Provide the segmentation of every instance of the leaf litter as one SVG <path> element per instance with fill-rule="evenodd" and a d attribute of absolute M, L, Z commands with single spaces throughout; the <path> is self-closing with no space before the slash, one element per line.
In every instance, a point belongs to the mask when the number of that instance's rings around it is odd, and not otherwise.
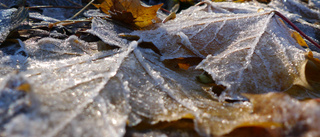
<path fill-rule="evenodd" d="M 206 2 L 210 5 L 194 6 L 178 14 L 175 19 L 162 24 L 155 24 L 151 30 L 135 31 L 128 30 L 109 21 L 98 18 L 93 18 L 91 28 L 87 32 L 97 36 L 106 44 L 119 47 L 112 50 L 98 51 L 97 45 L 84 41 L 73 35 L 64 40 L 52 38 L 40 38 L 37 42 L 32 39 L 24 41 L 24 47 L 28 54 L 28 58 L 20 54 L 7 55 L 3 53 L 0 64 L 2 71 L 2 80 L 1 97 L 14 99 L 2 103 L 0 107 L 0 115 L 5 116 L 6 122 L 1 122 L 0 132 L 2 136 L 119 136 L 130 135 L 127 130 L 138 134 L 139 130 L 129 130 L 135 127 L 147 129 L 152 125 L 167 122 L 181 122 L 189 118 L 194 125 L 194 129 L 199 135 L 208 136 L 216 136 L 237 134 L 237 129 L 253 127 L 266 129 L 270 135 L 284 136 L 297 135 L 305 136 L 309 135 L 316 136 L 320 133 L 317 131 L 318 109 L 319 103 L 312 99 L 308 101 L 298 101 L 288 95 L 303 99 L 320 97 L 317 94 L 319 79 L 313 75 L 319 73 L 319 55 L 301 47 L 291 35 L 292 31 L 286 27 L 272 11 L 266 8 L 264 12 L 259 12 L 257 7 L 246 5 L 251 8 L 226 8 L 225 4 Z M 212 90 L 203 90 L 210 85 L 198 82 L 196 78 L 204 72 L 208 72 L 216 84 L 220 84 L 226 87 L 222 95 L 218 96 Z M 201 58 L 205 59 L 197 66 L 194 64 L 185 68 L 177 68 L 169 67 L 165 60 L 178 59 L 183 60 L 190 58 Z M 165 131 L 158 129 L 151 131 L 150 135 L 186 135 L 190 133 L 177 126 L 177 130 Z M 117 35 L 123 33 L 140 36 L 140 40 L 136 41 L 125 40 Z M 144 41 L 153 43 L 158 49 L 158 53 L 153 49 L 143 48 L 138 45 Z M 232 103 L 224 102 L 226 98 L 235 99 L 236 97 L 251 100 Z M 274 91 L 283 91 L 289 95 L 282 93 L 268 93 Z M 255 95 L 246 93 L 267 93 Z M 262 134 L 256 128 L 251 129 Z M 21 57 L 21 61 L 15 60 Z"/>

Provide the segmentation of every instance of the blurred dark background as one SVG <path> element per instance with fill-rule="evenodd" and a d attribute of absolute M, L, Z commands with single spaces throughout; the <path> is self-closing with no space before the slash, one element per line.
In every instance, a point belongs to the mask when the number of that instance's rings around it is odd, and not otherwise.
<path fill-rule="evenodd" d="M 185 9 L 195 4 L 201 0 L 141 0 L 145 3 L 149 5 L 154 5 L 162 3 L 165 4 L 161 7 L 166 9 L 169 10 L 176 4 L 179 3 L 180 5 L 180 7 L 178 11 L 179 12 L 183 9 Z"/>

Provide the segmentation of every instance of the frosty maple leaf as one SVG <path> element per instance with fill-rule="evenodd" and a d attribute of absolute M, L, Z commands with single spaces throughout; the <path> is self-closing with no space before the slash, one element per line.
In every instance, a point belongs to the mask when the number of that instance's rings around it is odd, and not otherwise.
<path fill-rule="evenodd" d="M 142 41 L 153 42 L 159 49 L 162 55 L 162 59 L 170 59 L 184 57 L 198 57 L 207 58 L 197 68 L 203 69 L 209 73 L 217 83 L 227 87 L 226 93 L 234 97 L 241 92 L 257 93 L 261 93 L 273 91 L 283 91 L 291 87 L 300 76 L 300 67 L 306 59 L 305 55 L 305 51 L 291 36 L 291 32 L 274 14 L 271 9 L 265 9 L 266 12 L 252 12 L 253 9 L 235 9 L 225 8 L 215 3 L 206 2 L 208 5 L 190 8 L 177 15 L 176 19 L 160 25 L 157 29 L 144 31 L 136 31 L 131 33 L 131 35 L 137 35 L 141 37 Z"/>
<path fill-rule="evenodd" d="M 105 13 L 108 14 L 114 19 L 125 22 L 126 23 L 133 23 L 137 26 L 142 28 L 151 24 L 152 24 L 152 20 L 156 18 L 157 13 L 158 9 L 164 4 L 160 4 L 149 7 L 142 6 L 140 2 L 140 0 L 106 0 L 99 4 L 95 4 L 93 5 L 100 9 Z"/>

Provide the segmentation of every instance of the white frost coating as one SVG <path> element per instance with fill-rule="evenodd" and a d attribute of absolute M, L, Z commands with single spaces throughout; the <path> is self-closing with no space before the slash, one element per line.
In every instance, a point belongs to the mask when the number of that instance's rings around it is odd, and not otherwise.
<path fill-rule="evenodd" d="M 85 106 L 87 106 L 92 100 L 94 98 L 98 95 L 99 91 L 101 90 L 111 77 L 113 77 L 116 73 L 121 64 L 123 59 L 127 57 L 130 52 L 136 48 L 137 44 L 137 42 L 135 41 L 131 43 L 130 44 L 127 50 L 115 56 L 118 59 L 114 61 L 116 62 L 116 64 L 112 64 L 112 66 L 108 73 L 104 74 L 104 79 L 105 81 L 99 84 L 96 89 L 98 89 L 94 92 L 95 91 L 91 91 L 91 96 L 86 96 L 90 98 L 80 104 L 76 110 L 78 110 L 78 112 L 69 113 L 68 116 L 69 118 L 61 123 L 57 128 L 55 128 L 50 132 L 45 135 L 46 136 L 50 137 L 55 136 L 55 134 L 61 130 L 62 130 L 62 128 L 79 114 Z"/>
<path fill-rule="evenodd" d="M 21 135 L 21 132 L 16 132 L 20 130 L 29 132 L 31 136 L 46 136 L 50 137 L 56 135 L 63 130 L 65 126 L 74 120 L 78 115 L 82 113 L 83 109 L 91 103 L 108 81 L 112 77 L 115 75 L 122 62 L 137 45 L 137 42 L 132 42 L 127 48 L 117 53 L 110 56 L 110 53 L 97 54 L 91 57 L 87 56 L 71 58 L 66 60 L 62 60 L 63 64 L 62 66 L 56 65 L 50 65 L 50 67 L 42 68 L 39 69 L 35 68 L 24 73 L 28 75 L 29 72 L 33 73 L 37 72 L 37 75 L 29 75 L 28 77 L 35 88 L 35 92 L 42 103 L 47 104 L 39 108 L 41 113 L 40 115 L 45 115 L 49 118 L 47 122 L 36 122 L 31 119 L 26 119 L 25 122 L 18 124 L 23 125 L 29 123 L 35 124 L 33 127 L 39 124 L 48 124 L 46 130 L 34 129 L 31 127 L 25 125 L 23 129 L 14 128 L 6 130 L 6 135 Z M 47 92 L 43 94 L 38 94 L 46 90 Z M 57 61 L 52 64 L 61 64 Z M 42 61 L 38 62 L 30 62 L 33 63 L 42 63 Z M 70 101 L 67 106 L 66 104 L 69 100 Z M 14 125 L 18 123 L 9 123 Z M 124 133 L 120 132 L 118 136 Z M 65 110 L 63 112 L 59 109 Z"/>
<path fill-rule="evenodd" d="M 26 43 L 30 45 L 26 47 L 26 51 L 30 52 L 30 58 L 37 60 L 43 61 L 47 61 L 50 65 L 50 61 L 57 60 L 59 60 L 67 58 L 80 56 L 85 55 L 92 55 L 95 53 L 97 53 L 96 49 L 98 49 L 95 47 L 90 45 L 86 42 L 73 35 L 71 36 L 65 40 L 61 40 L 52 38 L 45 38 L 41 39 L 36 43 Z M 43 63 L 39 63 L 38 65 L 43 65 Z M 35 66 L 30 66 L 33 67 Z"/>
<path fill-rule="evenodd" d="M 184 46 L 185 46 L 192 51 L 198 56 L 203 58 L 206 56 L 204 56 L 200 53 L 199 52 L 197 49 L 195 49 L 191 42 L 189 40 L 188 36 L 187 36 L 182 32 L 178 32 L 177 35 L 182 39 L 181 42 L 183 45 Z M 179 46 L 178 50 L 180 48 Z"/>
<path fill-rule="evenodd" d="M 139 31 L 135 31 L 130 34 L 137 35 L 144 41 L 153 42 L 160 51 L 162 55 L 161 60 L 185 57 L 208 57 L 196 68 L 203 69 L 211 74 L 216 83 L 223 84 L 227 87 L 226 91 L 228 96 L 236 97 L 240 93 L 246 92 L 253 93 L 263 93 L 271 91 L 281 91 L 287 89 L 292 85 L 293 75 L 298 75 L 297 69 L 304 59 L 304 50 L 290 36 L 290 32 L 286 26 L 282 24 L 270 9 L 266 7 L 265 12 L 254 12 L 247 8 L 239 9 L 235 5 L 233 9 L 225 5 L 227 12 L 215 7 L 225 7 L 219 4 L 207 2 L 208 6 L 197 7 L 193 7 L 180 13 L 177 18 L 166 23 L 153 30 Z M 218 14 L 211 11 L 218 9 Z"/>
<path fill-rule="evenodd" d="M 254 38 L 252 41 L 251 46 L 239 43 L 229 45 L 228 50 L 214 56 L 208 56 L 206 60 L 202 61 L 198 67 L 203 69 L 209 72 L 217 83 L 226 85 L 227 87 L 226 91 L 228 96 L 236 97 L 237 93 L 242 92 L 246 92 L 261 93 L 271 91 L 281 91 L 290 87 L 293 83 L 292 75 L 296 75 L 300 72 L 297 70 L 305 58 L 304 52 L 299 45 L 298 46 L 290 36 L 290 32 L 275 18 L 269 15 L 269 19 L 265 18 L 271 22 L 265 21 L 261 24 L 265 27 L 259 27 L 259 34 L 247 40 Z M 283 77 L 280 79 L 277 77 Z"/>
<path fill-rule="evenodd" d="M 177 18 L 159 26 L 158 28 L 153 30 L 139 31 L 135 31 L 129 34 L 134 35 L 138 35 L 144 41 L 149 42 L 153 42 L 163 55 L 162 59 L 169 59 L 183 57 L 204 57 L 209 54 L 213 54 L 211 50 L 216 50 L 216 52 L 219 52 L 225 48 L 224 46 L 230 44 L 231 40 L 231 35 L 238 35 L 231 33 L 237 29 L 244 30 L 244 37 L 247 35 L 255 34 L 257 30 L 253 30 L 255 32 L 248 32 L 248 29 L 252 30 L 252 29 L 256 23 L 261 22 L 260 19 L 263 19 L 269 12 L 262 13 L 242 14 L 227 14 L 206 12 L 201 8 L 197 9 L 193 8 L 194 11 L 189 10 L 181 12 Z M 176 53 L 177 47 L 181 46 L 180 50 Z M 216 45 L 216 47 L 209 46 L 211 45 Z M 180 36 L 181 33 L 186 34 Z M 191 16 L 189 12 L 192 12 Z M 236 20 L 240 20 L 237 23 Z M 222 48 L 218 48 L 219 45 Z M 230 37 L 230 40 L 227 38 Z"/>
<path fill-rule="evenodd" d="M 186 107 L 192 110 L 196 111 L 199 109 L 192 103 L 187 101 L 190 101 L 188 100 L 183 100 L 179 99 L 181 95 L 178 95 L 182 93 L 174 93 L 174 92 L 165 81 L 161 75 L 161 72 L 158 72 L 152 69 L 150 65 L 146 64 L 144 60 L 145 60 L 140 51 L 137 49 L 138 50 L 134 50 L 134 53 L 137 58 L 138 59 L 140 63 L 148 74 L 153 78 L 156 83 L 155 84 L 160 86 L 162 90 L 164 90 L 166 92 L 173 98 L 178 102 L 179 102 Z"/>
<path fill-rule="evenodd" d="M 282 10 L 286 9 L 287 12 L 298 13 L 299 15 L 303 15 L 303 18 L 306 18 L 308 22 L 308 20 L 318 20 L 320 19 L 319 8 L 318 9 L 314 9 L 309 7 L 305 4 L 304 4 L 299 0 L 288 0 L 284 1 L 280 0 L 274 0 L 276 1 L 272 1 L 269 5 L 273 7 L 278 10 Z"/>
<path fill-rule="evenodd" d="M 187 77 L 183 75 L 174 75 L 175 71 L 163 70 L 167 69 L 159 60 L 159 55 L 155 53 L 149 49 L 143 49 L 139 48 L 137 49 L 141 56 L 135 56 L 139 54 L 130 54 L 128 58 L 124 61 L 119 70 L 116 76 L 118 79 L 118 83 L 124 82 L 124 83 L 128 82 L 128 87 L 130 91 L 130 98 L 128 98 L 131 109 L 129 116 L 128 122 L 129 126 L 134 126 L 140 123 L 143 119 L 147 118 L 150 119 L 150 123 L 153 124 L 157 123 L 160 121 L 168 121 L 175 120 L 179 119 L 187 113 L 191 111 L 179 103 L 184 103 L 188 106 L 198 104 L 194 101 L 187 99 L 183 99 L 187 96 L 191 96 L 188 98 L 197 98 L 192 96 L 192 93 L 198 93 L 195 91 L 202 91 L 201 87 L 195 83 L 193 79 L 195 75 L 191 77 Z M 188 86 L 178 86 L 180 82 L 175 81 L 176 77 L 177 78 L 185 83 L 188 83 Z M 159 80 L 162 80 L 163 84 L 159 84 Z M 115 89 L 112 86 L 107 89 Z M 117 85 L 114 83 L 108 83 L 108 84 Z M 197 111 L 197 108 L 193 109 Z"/>
<path fill-rule="evenodd" d="M 94 18 L 92 21 L 91 29 L 86 31 L 92 34 L 98 36 L 101 40 L 110 45 L 122 47 L 124 45 L 126 45 L 127 41 L 127 40 L 119 38 L 118 36 L 118 32 L 116 32 L 116 30 L 118 26 L 109 22 L 106 21 L 100 18 Z M 126 29 L 125 31 L 127 31 Z"/>
<path fill-rule="evenodd" d="M 269 23 L 270 22 L 272 17 L 273 17 L 274 13 L 271 13 L 263 22 L 265 23 L 261 29 L 260 32 L 253 42 L 250 46 L 250 49 L 248 55 L 244 58 L 246 59 L 246 63 L 244 67 L 242 68 L 241 69 L 239 74 L 238 79 L 237 81 L 241 81 L 242 83 L 243 79 L 243 73 L 245 69 L 249 69 L 250 72 L 252 69 L 251 63 L 252 57 L 257 46 L 256 46 L 260 40 L 262 36 L 265 32 Z M 256 82 L 258 82 L 255 78 L 253 81 L 256 88 L 260 87 L 258 86 L 260 85 Z M 277 84 L 273 82 L 272 82 L 275 86 Z M 240 84 L 236 86 L 240 86 L 241 83 L 238 83 Z M 229 94 L 233 94 L 232 92 Z M 228 88 L 227 90 L 229 90 Z"/>
<path fill-rule="evenodd" d="M 215 35 L 208 43 L 201 48 L 201 50 L 205 50 L 209 44 L 209 43 L 213 42 L 216 38 L 217 35 Z M 216 30 L 215 33 L 216 34 L 218 34 L 225 24 L 226 22 L 226 20 L 222 21 L 224 22 L 218 27 L 220 28 Z M 195 33 L 194 35 L 196 35 Z M 206 26 L 205 25 L 205 27 L 206 27 Z"/>
<path fill-rule="evenodd" d="M 110 128 L 112 128 L 108 131 L 116 132 L 112 134 L 108 133 L 105 135 L 112 137 L 112 136 L 116 136 L 120 137 L 124 135 L 125 133 L 125 129 L 128 118 L 128 115 L 131 110 L 131 108 L 129 104 L 130 92 L 128 85 L 128 82 L 124 82 L 120 84 L 122 86 L 123 90 L 124 93 L 117 99 L 122 99 L 122 101 L 120 105 L 118 104 L 114 104 L 114 108 L 106 107 L 104 108 L 109 109 L 110 109 L 105 117 L 105 118 L 108 122 Z M 115 92 L 122 92 L 111 89 L 107 89 Z M 114 98 L 110 97 L 112 99 L 116 98 L 116 96 L 112 97 Z M 123 108 L 120 107 L 124 107 L 122 105 L 126 106 Z M 119 111 L 118 109 L 123 109 Z M 111 102 L 108 103 L 111 104 Z"/>
<path fill-rule="evenodd" d="M 60 20 L 50 17 L 45 16 L 37 12 L 29 12 L 29 17 L 41 20 L 48 22 L 56 22 L 60 21 Z"/>

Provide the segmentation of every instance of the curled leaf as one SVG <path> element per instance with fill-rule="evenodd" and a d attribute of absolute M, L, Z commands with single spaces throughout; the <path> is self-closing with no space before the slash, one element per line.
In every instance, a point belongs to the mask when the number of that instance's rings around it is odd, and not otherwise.
<path fill-rule="evenodd" d="M 320 95 L 318 92 L 320 89 L 320 77 L 319 79 L 320 71 L 320 60 L 317 58 L 313 57 L 313 53 L 310 51 L 305 53 L 306 57 L 306 59 L 301 66 L 299 70 L 300 75 L 296 77 L 295 77 L 292 87 L 291 87 L 284 92 L 290 95 L 299 99 L 314 98 L 318 98 Z"/>

